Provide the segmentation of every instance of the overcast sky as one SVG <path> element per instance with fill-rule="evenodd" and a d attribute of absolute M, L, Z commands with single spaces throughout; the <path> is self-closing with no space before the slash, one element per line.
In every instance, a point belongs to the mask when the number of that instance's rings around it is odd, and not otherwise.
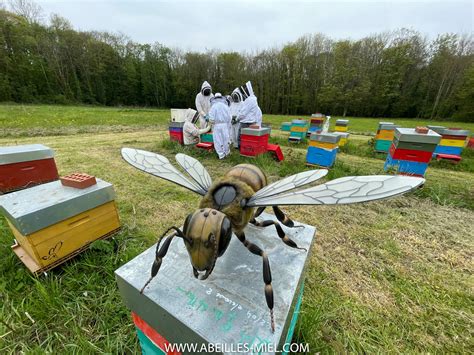
<path fill-rule="evenodd" d="M 158 42 L 170 47 L 178 47 L 184 50 L 204 51 L 210 49 L 249 51 L 277 46 L 293 41 L 304 34 L 321 32 L 332 38 L 347 38 L 358 39 L 371 34 L 404 27 L 417 30 L 431 38 L 444 32 L 473 33 L 474 1 L 408 1 L 404 0 L 382 1 L 359 1 L 355 0 L 335 1 L 248 1 L 244 0 L 222 1 L 190 1 L 176 0 L 172 1 L 92 0 L 41 0 L 36 2 L 40 4 L 46 16 L 54 12 L 68 19 L 77 30 L 101 30 L 124 33 L 136 42 L 147 43 Z"/>

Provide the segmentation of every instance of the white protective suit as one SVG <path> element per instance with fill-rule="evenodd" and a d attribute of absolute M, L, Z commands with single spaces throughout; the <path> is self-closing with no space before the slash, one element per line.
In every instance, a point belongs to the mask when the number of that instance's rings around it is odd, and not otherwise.
<path fill-rule="evenodd" d="M 211 104 L 210 106 L 210 101 L 214 96 L 212 93 L 212 88 L 210 84 L 206 81 L 204 81 L 201 87 L 201 91 L 197 94 L 195 100 L 196 110 L 199 112 L 200 116 L 200 128 L 202 129 L 206 127 L 206 123 L 205 116 L 207 116 L 210 110 Z M 208 96 L 204 96 L 203 92 L 205 88 L 209 88 L 211 90 L 211 94 Z"/>
<path fill-rule="evenodd" d="M 239 139 L 240 123 L 237 118 L 239 114 L 241 108 L 243 104 L 243 98 L 238 87 L 232 92 L 232 96 L 231 94 L 233 100 L 230 106 L 231 115 L 236 118 L 234 123 L 232 124 L 231 131 L 232 140 L 234 147 L 235 148 L 239 148 Z"/>
<path fill-rule="evenodd" d="M 229 144 L 230 142 L 230 138 L 229 125 L 231 120 L 231 116 L 230 109 L 227 103 L 226 98 L 221 96 L 220 94 L 216 94 L 212 101 L 210 110 L 208 115 L 209 119 L 213 124 L 213 137 L 214 147 L 218 155 L 219 159 L 225 158 L 230 152 Z"/>
<path fill-rule="evenodd" d="M 203 129 L 198 129 L 193 121 L 197 121 L 199 117 L 197 111 L 193 109 L 188 109 L 185 114 L 185 122 L 183 128 L 183 137 L 184 145 L 194 145 L 200 142 L 199 141 L 200 135 L 209 132 L 210 125 Z"/>
<path fill-rule="evenodd" d="M 240 109 L 238 116 L 240 123 L 247 124 L 256 124 L 261 127 L 262 121 L 262 111 L 258 105 L 257 98 L 254 94 L 250 80 L 246 84 L 245 90 L 249 97 L 245 98 L 241 108 Z"/>

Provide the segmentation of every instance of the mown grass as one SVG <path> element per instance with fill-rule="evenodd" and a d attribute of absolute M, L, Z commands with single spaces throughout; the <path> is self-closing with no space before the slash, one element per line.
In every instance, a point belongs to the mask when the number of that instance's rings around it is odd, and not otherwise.
<path fill-rule="evenodd" d="M 308 342 L 312 352 L 438 352 L 466 353 L 473 347 L 472 255 L 474 235 L 472 231 L 474 175 L 470 169 L 442 165 L 428 168 L 426 187 L 409 196 L 359 205 L 306 207 L 296 206 L 284 208 L 293 219 L 317 226 L 318 231 L 307 275 L 302 310 L 294 340 Z M 89 250 L 39 279 L 32 278 L 10 249 L 13 237 L 4 219 L 0 221 L 0 353 L 137 353 L 139 348 L 128 310 L 120 299 L 113 274 L 114 270 L 150 246 L 167 227 L 184 221 L 185 216 L 196 207 L 200 198 L 175 185 L 140 172 L 124 163 L 119 154 L 120 147 L 129 146 L 158 152 L 172 158 L 179 151 L 199 158 L 214 178 L 218 178 L 225 170 L 238 163 L 251 162 L 261 166 L 272 181 L 309 168 L 304 165 L 306 147 L 283 144 L 285 137 L 274 130 L 274 139 L 281 139 L 285 162 L 277 163 L 269 156 L 261 156 L 256 159 L 243 158 L 235 150 L 226 161 L 221 161 L 213 154 L 168 142 L 167 133 L 159 129 L 133 127 L 124 131 L 96 131 L 86 134 L 64 135 L 71 131 L 65 128 L 60 135 L 37 137 L 0 137 L 0 145 L 35 143 L 45 144 L 53 148 L 61 175 L 76 171 L 88 172 L 114 184 L 123 229 L 114 239 L 97 243 Z M 354 136 L 346 151 L 339 153 L 335 168 L 330 171 L 328 179 L 349 175 L 374 174 L 383 172 L 383 158 L 371 154 L 370 146 L 364 151 L 368 138 Z"/>
<path fill-rule="evenodd" d="M 150 127 L 166 127 L 170 114 L 169 109 L 140 108 L 118 107 L 76 106 L 4 104 L 0 104 L 0 135 L 7 136 L 33 136 L 67 134 L 110 131 L 117 132 L 139 130 Z M 442 125 L 450 127 L 460 127 L 474 131 L 474 123 L 430 120 L 407 119 L 361 118 L 345 117 L 350 120 L 349 132 L 368 135 L 375 135 L 379 121 L 391 121 L 403 127 L 415 127 L 419 125 Z M 310 116 L 306 116 L 264 115 L 264 121 L 270 123 L 274 129 L 279 128 L 282 122 L 298 118 L 308 119 Z M 331 130 L 334 126 L 337 117 L 331 117 Z"/>

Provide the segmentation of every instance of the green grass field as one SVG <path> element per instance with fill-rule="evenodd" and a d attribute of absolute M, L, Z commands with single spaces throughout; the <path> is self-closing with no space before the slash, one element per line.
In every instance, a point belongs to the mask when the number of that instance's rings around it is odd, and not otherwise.
<path fill-rule="evenodd" d="M 287 134 L 275 128 L 289 116 L 265 116 L 265 121 L 273 123 L 272 140 L 282 145 L 285 161 L 278 164 L 266 155 L 253 160 L 241 157 L 235 150 L 227 160 L 220 161 L 212 154 L 169 142 L 166 126 L 170 111 L 161 110 L 84 107 L 0 105 L 0 145 L 41 143 L 54 148 L 60 175 L 81 171 L 95 175 L 114 184 L 123 228 L 114 240 L 97 242 L 86 252 L 38 279 L 32 277 L 10 249 L 13 237 L 4 219 L 0 220 L 0 353 L 137 353 L 139 349 L 129 312 L 120 300 L 113 271 L 152 245 L 164 230 L 174 224 L 180 224 L 198 203 L 200 198 L 175 185 L 140 172 L 124 163 L 119 154 L 120 147 L 129 146 L 162 153 L 170 158 L 179 151 L 200 159 L 215 180 L 227 169 L 238 163 L 252 162 L 263 168 L 271 181 L 305 170 L 305 146 L 288 145 Z M 464 150 L 461 164 L 431 163 L 424 188 L 406 196 L 368 204 L 312 207 L 290 207 L 284 209 L 293 219 L 316 226 L 318 231 L 308 271 L 302 308 L 294 338 L 295 342 L 308 342 L 312 353 L 370 352 L 385 353 L 467 353 L 473 349 L 474 309 L 473 285 L 474 157 L 473 151 Z M 350 122 L 351 137 L 350 144 L 339 153 L 336 165 L 330 172 L 329 179 L 342 176 L 383 173 L 384 155 L 373 153 L 366 133 L 375 132 L 379 119 L 353 118 Z M 474 130 L 473 124 L 451 122 L 445 125 L 463 127 Z M 409 120 L 407 126 L 412 127 L 426 122 Z"/>

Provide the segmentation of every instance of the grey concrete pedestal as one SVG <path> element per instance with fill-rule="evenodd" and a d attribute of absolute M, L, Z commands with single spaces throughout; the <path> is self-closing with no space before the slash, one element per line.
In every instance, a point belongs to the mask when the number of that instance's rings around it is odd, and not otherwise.
<path fill-rule="evenodd" d="M 116 279 L 123 299 L 127 307 L 170 343 L 227 344 L 227 349 L 236 349 L 243 344 L 249 348 L 259 344 L 272 344 L 273 348 L 281 349 L 288 336 L 290 340 L 296 318 L 293 315 L 304 280 L 304 273 L 315 232 L 315 227 L 306 225 L 302 228 L 291 228 L 283 227 L 289 237 L 301 247 L 307 248 L 308 252 L 290 248 L 281 241 L 273 225 L 262 229 L 249 225 L 245 231 L 247 239 L 263 248 L 269 257 L 273 280 L 274 299 L 275 333 L 271 333 L 270 314 L 265 301 L 261 257 L 251 254 L 234 235 L 225 254 L 218 259 L 214 270 L 210 277 L 203 281 L 194 278 L 189 258 L 182 240 L 177 237 L 173 240 L 159 272 L 142 295 L 138 292 L 149 277 L 150 269 L 154 259 L 156 244 L 123 266 L 116 270 Z M 274 215 L 263 213 L 258 219 L 276 219 Z"/>

